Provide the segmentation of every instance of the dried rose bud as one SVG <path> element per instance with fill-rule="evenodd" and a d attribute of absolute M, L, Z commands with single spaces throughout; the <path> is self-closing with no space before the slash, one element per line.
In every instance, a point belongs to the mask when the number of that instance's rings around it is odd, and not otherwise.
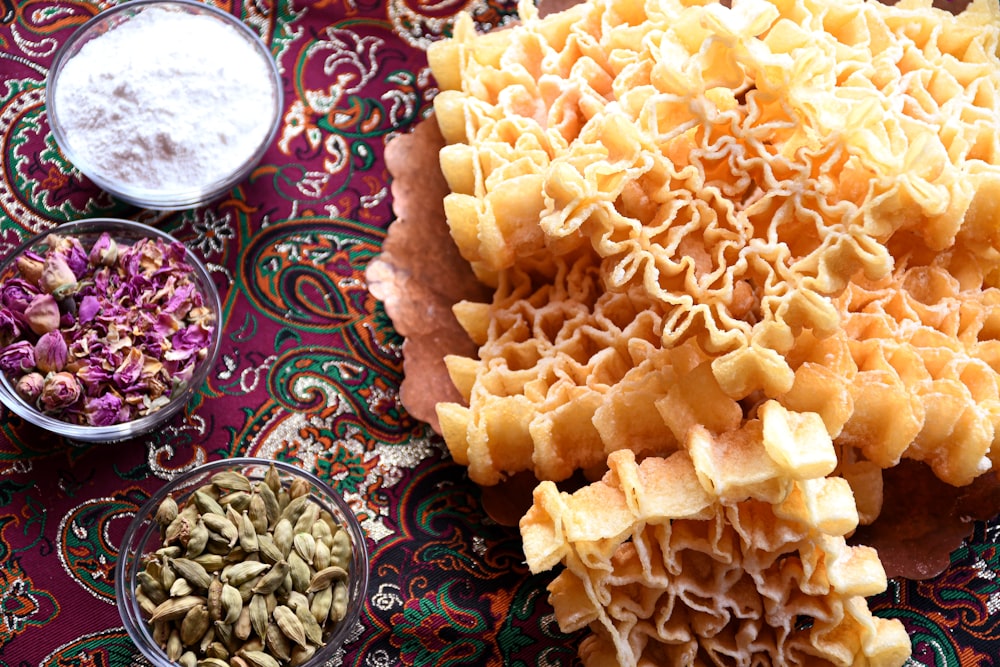
<path fill-rule="evenodd" d="M 0 368 L 3 372 L 13 376 L 32 370 L 35 366 L 34 347 L 29 341 L 18 341 L 7 346 L 0 350 Z"/>
<path fill-rule="evenodd" d="M 78 288 L 77 277 L 64 256 L 58 253 L 53 253 L 46 256 L 39 284 L 40 288 L 45 292 L 52 294 L 58 299 L 73 294 Z"/>
<path fill-rule="evenodd" d="M 81 394 L 81 386 L 75 377 L 70 373 L 63 371 L 46 376 L 43 389 L 39 399 L 44 409 L 52 411 L 68 407 L 77 401 Z"/>
<path fill-rule="evenodd" d="M 44 373 L 57 372 L 63 370 L 67 362 L 68 348 L 62 333 L 58 331 L 50 331 L 39 338 L 35 345 L 35 360 L 37 368 Z"/>
<path fill-rule="evenodd" d="M 38 285 L 40 281 L 44 265 L 42 258 L 32 255 L 26 254 L 16 258 L 16 264 L 19 272 L 22 278 L 33 285 Z"/>
<path fill-rule="evenodd" d="M 17 339 L 21 332 L 21 328 L 13 311 L 0 305 L 0 345 L 5 346 Z"/>
<path fill-rule="evenodd" d="M 56 300 L 51 294 L 42 293 L 35 296 L 25 310 L 25 318 L 32 331 L 39 335 L 55 330 L 59 327 L 61 315 Z"/>
<path fill-rule="evenodd" d="M 121 397 L 112 393 L 101 396 L 87 399 L 84 406 L 84 410 L 88 423 L 93 426 L 106 426 L 128 421 L 129 417 L 129 410 Z"/>
<path fill-rule="evenodd" d="M 15 390 L 23 399 L 30 403 L 34 403 L 40 397 L 44 384 L 44 377 L 41 373 L 35 372 L 30 372 L 20 377 L 15 384 Z"/>
<path fill-rule="evenodd" d="M 104 231 L 92 247 L 89 254 L 89 259 L 92 265 L 112 266 L 116 262 L 118 255 L 118 248 L 117 244 L 106 231 Z"/>
<path fill-rule="evenodd" d="M 9 309 L 16 315 L 22 316 L 31 300 L 39 293 L 37 287 L 26 280 L 19 278 L 15 278 L 4 282 L 2 288 L 0 288 L 0 304 Z"/>
<path fill-rule="evenodd" d="M 48 235 L 46 241 L 49 246 L 48 255 L 57 255 L 62 257 L 77 279 L 82 277 L 88 272 L 89 266 L 88 255 L 79 238 L 54 233 Z"/>

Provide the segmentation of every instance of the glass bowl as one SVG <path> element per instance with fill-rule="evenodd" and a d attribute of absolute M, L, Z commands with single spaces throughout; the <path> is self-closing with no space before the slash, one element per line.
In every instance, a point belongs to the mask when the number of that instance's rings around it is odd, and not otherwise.
<path fill-rule="evenodd" d="M 58 49 L 46 79 L 46 107 L 52 134 L 64 156 L 95 184 L 124 202 L 154 210 L 192 208 L 214 200 L 247 177 L 269 147 L 279 128 L 283 106 L 282 79 L 274 58 L 261 38 L 237 17 L 211 5 L 193 0 L 132 0 L 99 12 L 75 31 Z M 108 44 L 110 38 L 126 41 L 118 30 L 131 23 L 131 34 L 141 33 L 124 44 Z"/>
<path fill-rule="evenodd" d="M 212 483 L 218 473 L 239 473 L 251 482 L 251 495 L 260 495 L 261 485 L 265 485 L 268 470 L 272 465 L 280 488 L 287 490 L 294 484 L 304 485 L 304 497 L 320 511 L 326 511 L 346 533 L 352 546 L 348 568 L 346 612 L 330 627 L 326 627 L 321 646 L 299 667 L 318 667 L 331 659 L 355 627 L 366 598 L 369 574 L 369 558 L 363 530 L 348 503 L 327 484 L 311 473 L 287 463 L 263 458 L 242 457 L 212 461 L 177 476 L 151 496 L 135 516 L 124 533 L 114 574 L 116 598 L 125 629 L 139 650 L 154 667 L 172 667 L 178 664 L 158 642 L 143 605 L 150 605 L 137 594 L 142 573 L 148 573 L 150 562 L 163 562 L 152 553 L 163 546 L 161 535 L 168 532 L 157 519 L 157 511 L 169 495 L 181 510 L 189 503 L 197 507 L 195 492 L 216 488 Z M 246 552 L 239 541 L 231 548 L 216 541 L 214 548 L 210 542 L 207 550 L 228 560 L 224 566 L 203 561 L 209 577 L 237 584 L 231 565 L 243 562 Z M 289 591 L 283 586 L 268 594 L 276 605 L 288 605 Z M 276 562 L 261 549 L 250 559 L 269 564 Z M 184 647 L 184 651 L 194 652 L 196 658 L 203 658 L 199 642 Z M 221 506 L 230 503 L 225 494 L 229 493 L 225 484 L 219 489 Z M 249 584 L 256 585 L 269 571 L 252 574 Z M 208 597 L 208 588 L 194 588 L 193 595 Z M 277 522 L 269 519 L 265 532 L 271 535 Z M 250 635 L 239 643 L 253 641 L 257 636 L 252 629 Z M 223 642 L 223 638 L 214 633 L 213 639 Z M 252 602 L 244 598 L 243 605 L 252 606 Z M 314 541 L 317 545 L 324 537 L 316 536 Z M 290 552 L 285 558 L 290 562 L 293 557 Z M 197 637 L 189 637 L 188 641 L 197 641 Z M 299 551 L 297 544 L 291 551 Z M 280 543 L 276 537 L 271 543 Z"/>
<path fill-rule="evenodd" d="M 184 263 L 189 271 L 187 275 L 205 310 L 199 311 L 197 320 L 212 327 L 207 341 L 195 340 L 190 349 L 204 349 L 192 362 L 177 362 L 177 376 L 158 409 L 124 422 L 110 423 L 108 419 L 87 419 L 98 424 L 79 423 L 58 417 L 69 412 L 42 411 L 40 399 L 31 401 L 16 390 L 17 379 L 0 370 L 0 400 L 9 409 L 30 423 L 74 441 L 86 443 L 113 442 L 134 438 L 162 426 L 187 404 L 194 393 L 205 381 L 217 358 L 222 337 L 220 327 L 222 309 L 219 293 L 204 264 L 185 247 Z M 43 255 L 49 247 L 51 234 L 76 239 L 88 253 L 105 232 L 122 248 L 146 239 L 165 244 L 180 244 L 174 237 L 154 227 L 138 222 L 109 218 L 94 218 L 60 224 L 24 242 L 0 262 L 0 322 L 0 337 L 3 329 L 3 319 L 15 312 L 28 312 L 24 302 L 36 298 L 32 293 L 25 297 L 17 283 L 22 273 L 18 266 L 18 258 Z M 71 297 L 64 297 L 57 301 L 61 320 L 58 330 L 67 331 L 66 313 L 76 309 L 79 320 L 83 321 L 85 310 L 97 308 L 94 323 L 114 307 L 109 301 L 92 300 L 85 307 L 83 302 L 90 290 L 82 289 Z M 22 321 L 18 326 L 19 334 L 0 350 L 5 351 L 10 343 L 25 342 L 37 348 L 41 336 Z M 134 397 L 143 395 L 142 384 L 127 384 Z M 38 374 L 47 377 L 56 370 L 48 367 L 37 370 Z M 140 309 L 124 309 L 123 318 L 133 317 Z M 98 357 L 98 351 L 90 350 L 89 362 Z M 196 319 L 192 316 L 177 319 L 181 323 Z M 150 349 L 149 344 L 137 345 L 133 349 Z M 142 381 L 151 384 L 148 373 Z M 69 336 L 69 346 L 75 337 Z"/>

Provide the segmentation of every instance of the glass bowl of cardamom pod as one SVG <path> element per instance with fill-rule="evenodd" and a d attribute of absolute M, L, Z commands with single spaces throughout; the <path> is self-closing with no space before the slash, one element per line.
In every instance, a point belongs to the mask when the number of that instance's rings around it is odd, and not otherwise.
<path fill-rule="evenodd" d="M 159 667 L 317 667 L 332 659 L 355 630 L 368 588 L 369 562 L 364 531 L 347 501 L 316 475 L 286 462 L 254 457 L 237 457 L 204 463 L 174 477 L 146 501 L 124 532 L 115 571 L 115 590 L 121 618 L 128 635 L 151 665 Z"/>

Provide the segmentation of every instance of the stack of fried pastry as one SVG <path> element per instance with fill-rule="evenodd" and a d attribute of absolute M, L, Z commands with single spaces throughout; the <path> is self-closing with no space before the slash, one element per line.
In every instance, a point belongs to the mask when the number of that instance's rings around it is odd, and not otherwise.
<path fill-rule="evenodd" d="M 446 143 L 439 160 L 450 190 L 443 203 L 452 238 L 479 280 L 494 291 L 491 303 L 456 303 L 455 315 L 479 349 L 476 357 L 450 356 L 445 361 L 463 402 L 439 402 L 436 413 L 448 448 L 476 482 L 489 486 L 523 470 L 542 480 L 520 525 L 528 564 L 536 572 L 564 565 L 549 591 L 563 629 L 592 628 L 581 652 L 587 664 L 900 665 L 910 652 L 901 624 L 873 619 L 863 598 L 885 588 L 885 572 L 872 549 L 845 546 L 844 536 L 880 515 L 882 473 L 905 458 L 924 462 L 947 484 L 963 486 L 994 470 L 1000 455 L 1000 239 L 1000 12 L 990 0 L 977 0 L 958 15 L 932 8 L 929 0 L 904 0 L 893 6 L 862 0 L 733 0 L 730 7 L 704 0 L 590 0 L 544 18 L 525 0 L 516 27 L 480 36 L 467 15 L 427 55 L 440 90 L 434 112 Z M 554 486 L 580 470 L 593 482 L 570 495 Z"/>

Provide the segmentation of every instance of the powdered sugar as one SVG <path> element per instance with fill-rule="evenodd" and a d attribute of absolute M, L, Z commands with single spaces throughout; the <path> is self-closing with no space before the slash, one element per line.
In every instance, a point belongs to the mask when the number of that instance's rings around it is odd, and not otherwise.
<path fill-rule="evenodd" d="M 206 186 L 228 176 L 253 155 L 270 131 L 275 95 L 269 63 L 238 30 L 211 16 L 149 7 L 127 22 L 89 41 L 68 61 L 56 79 L 55 102 L 66 141 L 79 163 L 103 174 L 105 179 L 128 186 L 163 191 L 176 191 Z"/>

